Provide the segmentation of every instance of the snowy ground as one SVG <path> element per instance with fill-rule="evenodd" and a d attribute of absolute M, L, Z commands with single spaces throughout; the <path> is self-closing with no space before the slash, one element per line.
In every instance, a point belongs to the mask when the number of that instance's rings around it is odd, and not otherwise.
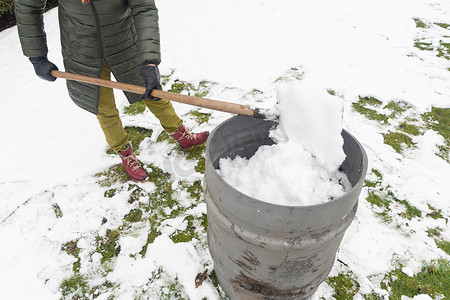
<path fill-rule="evenodd" d="M 435 107 L 450 108 L 450 33 L 449 20 L 450 2 L 429 0 L 297 1 L 290 0 L 246 1 L 167 0 L 159 2 L 163 62 L 160 67 L 165 82 L 164 89 L 180 89 L 185 93 L 198 93 L 209 98 L 269 108 L 275 105 L 277 84 L 300 81 L 324 89 L 344 100 L 344 127 L 362 143 L 369 157 L 368 181 L 361 194 L 358 212 L 341 245 L 330 279 L 344 274 L 357 282 L 354 298 L 387 297 L 392 291 L 382 288 L 385 275 L 398 268 L 410 277 L 420 271 L 424 263 L 450 257 L 436 242 L 450 241 L 450 231 L 447 221 L 450 215 L 450 164 L 435 154 L 446 147 L 442 136 L 427 126 L 420 116 Z M 202 167 L 202 152 L 188 156 L 163 137 L 158 123 L 149 112 L 132 115 L 123 113 L 124 124 L 151 130 L 140 144 L 139 157 L 151 175 L 151 182 L 135 184 L 112 176 L 119 173 L 117 156 L 106 154 L 107 146 L 95 117 L 77 108 L 68 97 L 63 79 L 50 84 L 36 77 L 28 60 L 22 56 L 16 27 L 0 32 L 1 83 L 0 120 L 0 200 L 0 299 L 69 299 L 81 294 L 80 299 L 171 299 L 175 298 L 218 299 L 225 297 L 214 283 L 213 266 L 207 247 L 205 221 L 206 207 L 201 193 Z M 211 130 L 231 115 L 175 104 L 176 110 L 193 130 Z M 49 58 L 62 69 L 56 8 L 44 16 L 49 46 Z M 407 135 L 415 145 L 401 145 L 398 151 L 383 141 L 406 123 L 417 126 L 419 133 Z M 337 290 L 332 279 L 320 285 L 314 299 L 331 299 Z M 206 270 L 209 276 L 199 288 L 194 287 L 195 276 Z M 127 105 L 122 94 L 117 92 L 117 102 L 122 113 Z M 387 117 L 378 122 L 374 117 Z"/>

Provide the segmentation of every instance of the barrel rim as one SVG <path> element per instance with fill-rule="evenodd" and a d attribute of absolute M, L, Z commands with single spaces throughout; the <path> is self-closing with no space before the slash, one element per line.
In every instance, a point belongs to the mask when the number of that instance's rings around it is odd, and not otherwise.
<path fill-rule="evenodd" d="M 365 178 L 368 168 L 368 158 L 366 152 L 361 144 L 350 132 L 343 128 L 342 131 L 346 133 L 349 137 L 355 141 L 362 154 L 362 164 L 361 177 L 355 185 L 349 190 L 342 195 L 331 200 L 316 204 L 308 205 L 285 205 L 273 203 L 257 199 L 242 192 L 238 190 L 229 184 L 217 171 L 217 169 L 213 165 L 213 163 L 209 154 L 210 143 L 219 127 L 227 123 L 232 121 L 233 119 L 242 117 L 245 118 L 252 118 L 248 116 L 243 116 L 237 115 L 224 121 L 214 128 L 211 132 L 207 141 L 206 146 L 206 152 L 205 163 L 210 165 L 214 171 L 216 176 L 224 183 L 226 187 L 231 189 L 245 196 L 250 200 L 267 205 L 272 206 L 279 209 L 303 208 L 307 208 L 314 209 L 333 204 L 339 201 L 344 201 L 347 195 L 361 189 L 363 181 L 361 178 Z M 206 172 L 208 172 L 208 168 L 206 168 L 205 173 L 205 179 L 206 177 Z M 267 121 L 274 122 L 269 120 L 262 120 Z"/>

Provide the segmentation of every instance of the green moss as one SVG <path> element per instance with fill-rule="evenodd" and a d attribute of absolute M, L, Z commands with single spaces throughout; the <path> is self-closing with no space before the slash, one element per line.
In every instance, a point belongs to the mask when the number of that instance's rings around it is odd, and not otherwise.
<path fill-rule="evenodd" d="M 442 241 L 435 239 L 436 244 L 438 248 L 442 249 L 443 251 L 449 255 L 450 255 L 450 241 L 448 241 L 442 240 Z"/>
<path fill-rule="evenodd" d="M 327 284 L 333 288 L 334 292 L 333 297 L 337 300 L 343 300 L 352 299 L 356 295 L 360 288 L 359 284 L 354 278 L 351 272 L 341 273 L 334 277 L 328 277 L 326 280 Z"/>
<path fill-rule="evenodd" d="M 127 114 L 132 115 L 136 115 L 144 112 L 146 108 L 146 106 L 144 102 L 142 101 L 138 101 L 140 102 L 137 102 L 125 107 L 124 109 L 124 113 Z"/>
<path fill-rule="evenodd" d="M 56 218 L 61 218 L 63 215 L 63 213 L 61 209 L 57 203 L 53 203 L 52 206 L 53 210 L 55 214 Z"/>
<path fill-rule="evenodd" d="M 369 106 L 376 107 L 378 107 L 383 103 L 377 99 L 373 97 L 363 97 L 359 96 L 359 101 L 352 104 L 352 107 L 358 112 L 363 115 L 368 119 L 377 121 L 383 124 L 387 124 L 388 122 L 388 117 L 385 115 L 377 112 L 376 110 L 369 108 Z"/>
<path fill-rule="evenodd" d="M 192 110 L 190 111 L 190 115 L 192 115 L 198 124 L 200 124 L 207 123 L 209 120 L 211 116 L 211 114 L 205 113 L 201 113 L 196 110 Z"/>
<path fill-rule="evenodd" d="M 427 232 L 428 237 L 439 237 L 441 232 L 442 232 L 443 229 L 439 227 L 434 227 L 436 228 L 427 228 L 426 232 Z"/>
<path fill-rule="evenodd" d="M 415 143 L 413 143 L 411 138 L 407 135 L 399 132 L 395 132 L 389 131 L 388 133 L 384 134 L 383 135 L 384 139 L 384 143 L 392 147 L 396 152 L 401 154 L 404 149 L 404 147 L 408 148 L 416 146 L 415 145 Z"/>
<path fill-rule="evenodd" d="M 428 28 L 428 26 L 421 20 L 417 18 L 415 18 L 413 19 L 416 24 L 416 28 Z"/>
<path fill-rule="evenodd" d="M 448 60 L 450 60 L 450 43 L 446 43 L 442 40 L 439 41 L 439 46 L 437 49 L 438 52 L 437 57 L 442 57 Z"/>
<path fill-rule="evenodd" d="M 124 216 L 124 221 L 132 223 L 141 221 L 142 219 L 142 210 L 138 209 L 131 209 L 129 213 Z"/>
<path fill-rule="evenodd" d="M 388 273 L 385 277 L 381 285 L 382 288 L 390 291 L 389 299 L 398 300 L 403 296 L 413 297 L 420 294 L 427 294 L 434 298 L 438 297 L 439 295 L 443 295 L 446 299 L 450 298 L 450 289 L 448 288 L 450 285 L 450 262 L 447 260 L 442 259 L 433 261 L 429 264 L 424 264 L 420 272 L 412 277 L 407 275 L 401 271 L 402 266 Z"/>
<path fill-rule="evenodd" d="M 195 167 L 195 171 L 199 173 L 204 174 L 205 172 L 205 157 L 201 157 L 198 161 L 197 165 Z"/>
<path fill-rule="evenodd" d="M 112 258 L 117 256 L 120 252 L 120 247 L 118 244 L 118 240 L 120 236 L 120 231 L 118 230 L 112 230 L 108 229 L 105 236 L 103 237 L 97 237 L 96 240 L 97 247 L 95 251 L 96 252 L 101 254 L 102 258 L 101 257 L 101 262 L 102 264 L 111 260 Z"/>
<path fill-rule="evenodd" d="M 113 188 L 111 189 L 109 189 L 105 191 L 104 196 L 106 198 L 112 198 L 114 195 L 115 197 L 115 195 L 117 191 L 117 189 Z"/>

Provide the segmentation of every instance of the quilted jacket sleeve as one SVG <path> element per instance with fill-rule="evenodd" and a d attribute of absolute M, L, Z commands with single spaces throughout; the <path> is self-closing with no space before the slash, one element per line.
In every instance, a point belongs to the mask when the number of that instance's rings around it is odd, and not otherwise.
<path fill-rule="evenodd" d="M 46 0 L 14 0 L 16 22 L 17 22 L 19 37 L 23 53 L 26 57 L 38 57 L 47 55 L 48 51 L 45 31 L 44 30 L 43 14 L 46 3 Z"/>
<path fill-rule="evenodd" d="M 138 45 L 141 57 L 141 64 L 153 64 L 157 65 L 161 62 L 160 45 L 159 23 L 158 12 L 154 0 L 128 0 L 128 3 L 131 9 L 132 15 L 134 22 L 138 40 Z"/>

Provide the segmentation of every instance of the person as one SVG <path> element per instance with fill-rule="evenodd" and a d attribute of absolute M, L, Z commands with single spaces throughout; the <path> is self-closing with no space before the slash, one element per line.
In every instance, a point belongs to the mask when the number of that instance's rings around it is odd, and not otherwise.
<path fill-rule="evenodd" d="M 161 61 L 158 10 L 153 0 L 59 0 L 58 11 L 61 44 L 64 66 L 67 72 L 105 79 L 111 79 L 111 72 L 118 81 L 146 87 L 145 95 L 140 95 L 124 92 L 130 104 L 143 101 L 149 110 L 158 118 L 163 129 L 173 137 L 183 149 L 190 150 L 193 146 L 204 144 L 208 137 L 209 131 L 194 134 L 184 127 L 183 123 L 168 100 L 151 97 L 152 89 L 161 89 L 158 67 Z M 128 135 L 124 129 L 116 105 L 112 89 L 68 80 L 67 85 L 69 96 L 76 105 L 96 115 L 108 144 L 121 158 L 124 169 L 132 180 L 143 181 L 148 176 L 134 154 Z M 46 0 L 14 0 L 16 21 L 23 54 L 28 57 L 39 77 L 45 80 L 52 81 L 57 80 L 50 72 L 59 68 L 47 59 L 48 51 L 44 27 L 43 16 Z"/>

